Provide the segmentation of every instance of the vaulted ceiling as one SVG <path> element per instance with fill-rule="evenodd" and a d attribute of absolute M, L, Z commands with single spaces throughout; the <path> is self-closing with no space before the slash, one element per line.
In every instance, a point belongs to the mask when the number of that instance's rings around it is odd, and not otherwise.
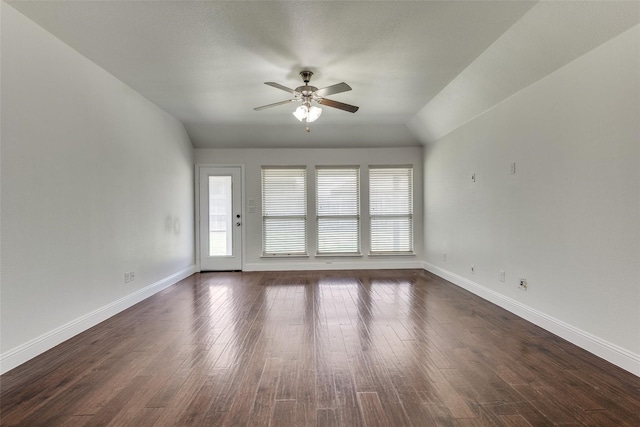
<path fill-rule="evenodd" d="M 343 147 L 416 146 L 434 141 L 477 115 L 581 55 L 640 22 L 640 2 L 494 1 L 59 1 L 8 1 L 10 5 L 183 122 L 195 148 Z M 302 84 L 299 74 L 303 69 L 315 72 L 311 84 L 320 88 L 346 81 L 354 90 L 330 96 L 334 100 L 360 106 L 356 114 L 325 107 L 320 119 L 312 124 L 310 134 L 291 114 L 297 105 L 290 104 L 255 112 L 252 108 L 290 98 L 286 93 L 263 84 L 269 80 L 293 88 Z"/>

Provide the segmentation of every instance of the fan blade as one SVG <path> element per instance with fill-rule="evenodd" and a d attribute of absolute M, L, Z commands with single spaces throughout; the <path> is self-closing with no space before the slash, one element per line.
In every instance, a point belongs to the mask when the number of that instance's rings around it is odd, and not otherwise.
<path fill-rule="evenodd" d="M 293 89 L 288 88 L 284 86 L 274 82 L 265 82 L 265 84 L 270 86 L 284 91 L 295 95 L 300 93 L 297 92 Z"/>
<path fill-rule="evenodd" d="M 317 100 L 318 103 L 327 106 L 336 108 L 353 113 L 357 112 L 359 108 L 359 107 L 324 98 L 322 98 Z"/>
<path fill-rule="evenodd" d="M 254 108 L 255 111 L 259 111 L 264 109 L 281 105 L 287 104 L 293 102 L 298 101 L 298 99 L 294 99 L 296 98 L 292 99 L 291 99 L 270 104 Z"/>
<path fill-rule="evenodd" d="M 334 85 L 319 89 L 314 94 L 322 97 L 331 95 L 348 91 L 353 89 L 346 83 L 342 82 Z"/>

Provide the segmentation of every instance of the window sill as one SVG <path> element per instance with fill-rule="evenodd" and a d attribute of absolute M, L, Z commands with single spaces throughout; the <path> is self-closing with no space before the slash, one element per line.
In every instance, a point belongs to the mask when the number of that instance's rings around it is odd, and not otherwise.
<path fill-rule="evenodd" d="M 369 253 L 368 256 L 371 257 L 375 257 L 394 256 L 407 256 L 411 257 L 416 256 L 415 252 L 379 252 L 375 253 Z"/>
<path fill-rule="evenodd" d="M 315 257 L 321 258 L 332 257 L 356 257 L 360 258 L 364 255 L 360 253 L 317 253 L 316 252 Z"/>
<path fill-rule="evenodd" d="M 264 259 L 269 258 L 309 258 L 309 254 L 264 254 L 259 257 Z"/>

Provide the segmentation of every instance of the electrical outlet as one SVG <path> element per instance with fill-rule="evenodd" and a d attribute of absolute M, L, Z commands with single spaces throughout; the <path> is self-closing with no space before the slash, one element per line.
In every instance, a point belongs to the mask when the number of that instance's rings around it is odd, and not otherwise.
<path fill-rule="evenodd" d="M 511 163 L 510 166 L 510 174 L 515 174 L 516 172 L 516 163 Z"/>
<path fill-rule="evenodd" d="M 130 274 L 131 273 L 127 272 L 125 273 L 124 274 L 124 283 L 129 283 L 131 281 Z"/>
<path fill-rule="evenodd" d="M 471 177 L 472 182 L 476 182 L 476 175 L 474 172 Z"/>
<path fill-rule="evenodd" d="M 471 265 L 471 273 L 474 274 L 475 274 L 475 265 Z"/>
<path fill-rule="evenodd" d="M 447 253 L 444 253 L 443 256 L 443 262 L 446 263 L 447 261 Z"/>
<path fill-rule="evenodd" d="M 521 290 L 526 291 L 528 287 L 527 282 L 528 281 L 524 278 L 520 278 L 518 288 Z"/>
<path fill-rule="evenodd" d="M 500 282 L 505 282 L 506 274 L 504 270 L 500 270 Z"/>
<path fill-rule="evenodd" d="M 130 281 L 134 281 L 135 279 L 135 272 L 131 272 L 129 273 L 130 275 Z"/>

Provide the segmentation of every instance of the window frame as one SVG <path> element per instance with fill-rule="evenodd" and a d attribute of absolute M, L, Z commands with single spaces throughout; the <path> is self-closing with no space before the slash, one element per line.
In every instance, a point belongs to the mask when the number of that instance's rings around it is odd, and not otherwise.
<path fill-rule="evenodd" d="M 368 202 L 369 224 L 369 256 L 384 256 L 391 255 L 395 256 L 402 255 L 415 255 L 415 235 L 414 212 L 415 187 L 414 186 L 414 167 L 410 164 L 402 165 L 369 165 L 368 170 L 369 198 Z M 407 184 L 407 197 L 404 201 L 407 206 L 407 212 L 403 213 L 377 213 L 373 212 L 374 206 L 374 192 L 376 189 L 372 181 L 372 175 L 376 175 L 371 171 L 382 170 L 389 170 L 391 169 L 404 169 L 409 177 Z M 375 229 L 374 222 L 379 219 L 404 219 L 408 219 L 407 229 L 409 234 L 403 237 L 407 239 L 408 243 L 406 250 L 380 250 L 374 249 L 376 240 L 374 236 Z M 390 206 L 391 200 L 388 201 Z"/>
<path fill-rule="evenodd" d="M 262 228 L 261 232 L 262 244 L 262 253 L 261 257 L 308 257 L 308 236 L 307 223 L 308 211 L 307 206 L 308 192 L 307 167 L 294 165 L 290 166 L 263 166 L 261 168 L 261 190 L 262 212 Z M 303 214 L 288 215 L 278 214 L 270 214 L 266 212 L 267 206 L 273 204 L 264 199 L 270 195 L 266 190 L 266 186 L 265 175 L 270 171 L 285 171 L 298 172 L 297 176 L 302 179 L 302 189 L 301 194 L 302 200 L 297 203 L 299 208 L 302 208 Z M 303 232 L 303 251 L 289 250 L 291 251 L 267 251 L 269 244 L 267 240 L 269 231 L 267 224 L 269 220 L 284 221 L 289 219 L 303 224 L 302 228 L 297 228 Z"/>
<path fill-rule="evenodd" d="M 362 191 L 360 165 L 315 165 L 315 184 L 316 218 L 315 224 L 316 228 L 316 256 L 362 256 L 362 241 L 361 206 L 362 200 L 361 193 Z M 321 214 L 321 200 L 320 176 L 323 171 L 341 171 L 339 170 L 355 172 L 355 189 L 348 189 L 355 194 L 355 204 L 347 207 L 351 209 L 355 208 L 355 214 L 351 213 L 347 214 L 334 213 L 328 214 Z M 355 250 L 338 250 L 332 251 L 325 248 L 321 248 L 321 229 L 320 224 L 323 219 L 326 220 L 345 220 L 356 221 L 356 228 L 355 233 L 356 237 L 355 246 Z"/>

